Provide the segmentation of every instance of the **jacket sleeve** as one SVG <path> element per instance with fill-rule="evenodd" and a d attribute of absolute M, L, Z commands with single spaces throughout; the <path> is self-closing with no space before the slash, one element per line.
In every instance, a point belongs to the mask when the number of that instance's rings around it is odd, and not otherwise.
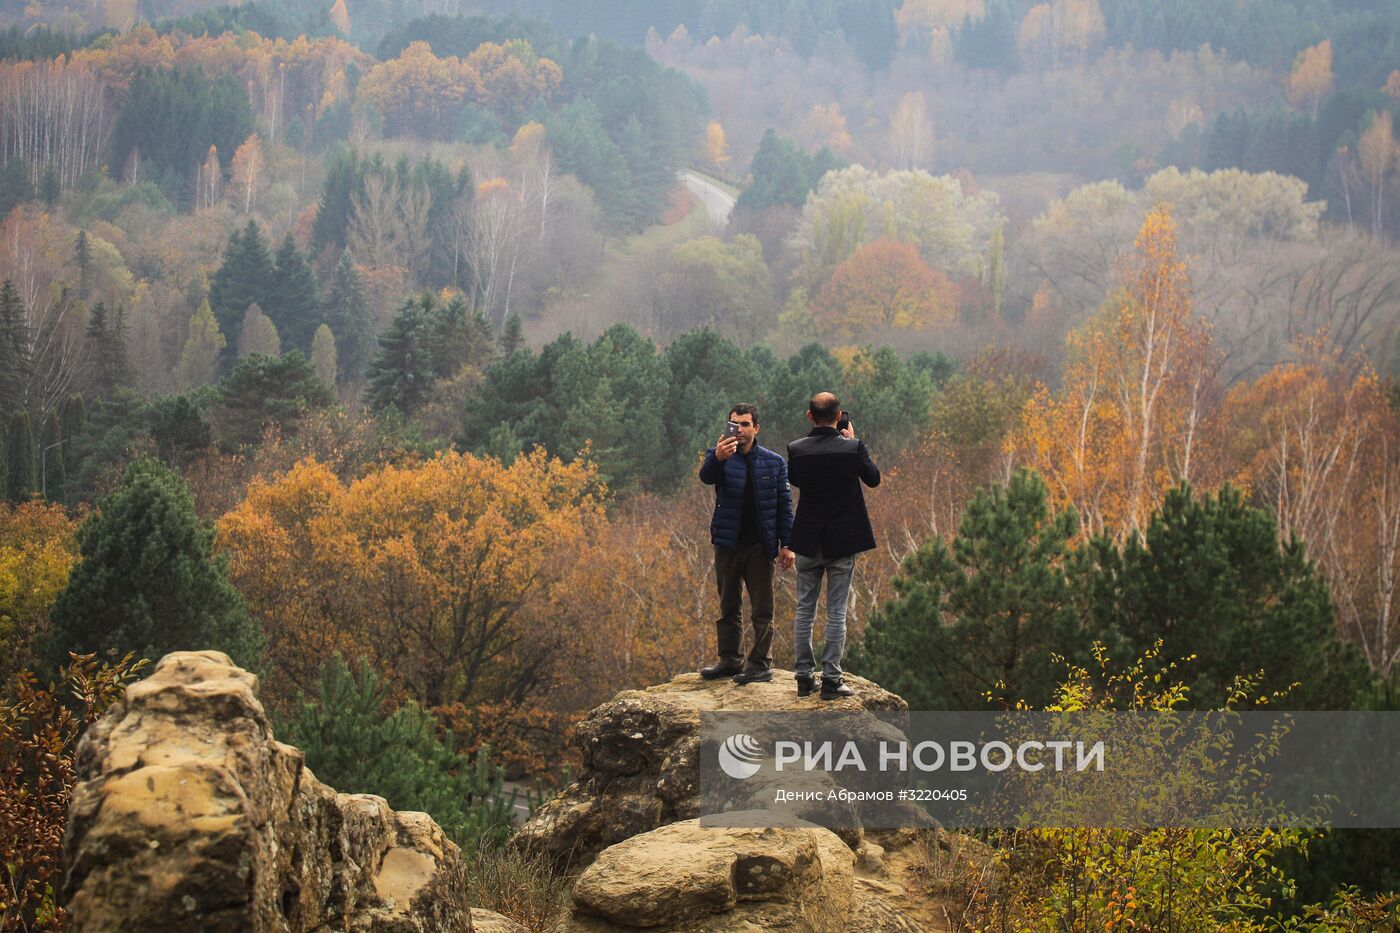
<path fill-rule="evenodd" d="M 714 485 L 722 480 L 725 470 L 725 464 L 716 457 L 714 448 L 709 448 L 699 471 L 699 477 L 702 482 L 708 485 Z"/>
<path fill-rule="evenodd" d="M 783 547 L 789 546 L 794 519 L 793 515 L 792 498 L 788 474 L 787 463 L 780 461 L 777 486 L 778 498 L 778 533 L 779 545 Z"/>
<path fill-rule="evenodd" d="M 872 488 L 878 486 L 881 478 L 879 469 L 872 459 L 863 441 L 858 441 L 858 449 L 860 457 L 860 463 L 859 472 L 860 478 L 865 485 Z"/>
<path fill-rule="evenodd" d="M 791 445 L 787 445 L 786 472 L 788 482 L 793 486 L 801 487 L 800 472 L 800 467 L 793 459 L 791 449 Z"/>

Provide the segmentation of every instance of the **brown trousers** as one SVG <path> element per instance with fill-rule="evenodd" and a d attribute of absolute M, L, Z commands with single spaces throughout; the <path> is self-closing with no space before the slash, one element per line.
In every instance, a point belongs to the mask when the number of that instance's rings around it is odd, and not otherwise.
<path fill-rule="evenodd" d="M 773 588 L 774 564 L 761 541 L 734 549 L 715 546 L 715 568 L 721 615 L 716 621 L 718 652 L 722 663 L 738 663 L 744 660 L 741 650 L 743 632 L 742 619 L 742 589 L 747 588 L 753 632 L 753 643 L 743 667 L 747 670 L 770 670 L 772 665 L 774 594 Z"/>

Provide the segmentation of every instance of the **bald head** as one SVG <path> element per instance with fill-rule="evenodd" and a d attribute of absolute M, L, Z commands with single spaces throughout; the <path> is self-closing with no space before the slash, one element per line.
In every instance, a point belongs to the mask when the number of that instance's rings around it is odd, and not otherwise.
<path fill-rule="evenodd" d="M 835 426 L 839 419 L 841 410 L 839 400 L 835 394 L 823 391 L 813 395 L 809 402 L 809 412 L 813 423 L 819 426 Z"/>

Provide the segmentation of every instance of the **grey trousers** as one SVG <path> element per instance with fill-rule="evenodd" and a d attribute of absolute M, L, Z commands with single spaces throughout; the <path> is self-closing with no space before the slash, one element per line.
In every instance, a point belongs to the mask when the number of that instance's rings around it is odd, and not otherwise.
<path fill-rule="evenodd" d="M 823 576 L 827 579 L 827 615 L 822 658 L 823 679 L 839 681 L 842 676 L 841 662 L 845 646 L 847 606 L 856 554 L 827 559 L 819 554 L 815 557 L 797 556 L 796 606 L 794 623 L 795 673 L 799 676 L 812 675 L 815 665 L 812 637 L 814 618 Z"/>

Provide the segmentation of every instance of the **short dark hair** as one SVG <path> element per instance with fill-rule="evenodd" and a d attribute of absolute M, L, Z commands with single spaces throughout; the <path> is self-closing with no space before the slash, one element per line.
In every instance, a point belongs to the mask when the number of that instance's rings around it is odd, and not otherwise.
<path fill-rule="evenodd" d="M 730 414 L 735 414 L 742 415 L 747 414 L 752 416 L 753 423 L 756 428 L 759 424 L 759 414 L 756 406 L 748 403 L 739 403 L 730 407 Z"/>
<path fill-rule="evenodd" d="M 818 392 L 812 396 L 809 402 L 809 410 L 815 423 L 826 425 L 838 422 L 841 411 L 840 401 L 833 393 L 825 392 Z"/>

